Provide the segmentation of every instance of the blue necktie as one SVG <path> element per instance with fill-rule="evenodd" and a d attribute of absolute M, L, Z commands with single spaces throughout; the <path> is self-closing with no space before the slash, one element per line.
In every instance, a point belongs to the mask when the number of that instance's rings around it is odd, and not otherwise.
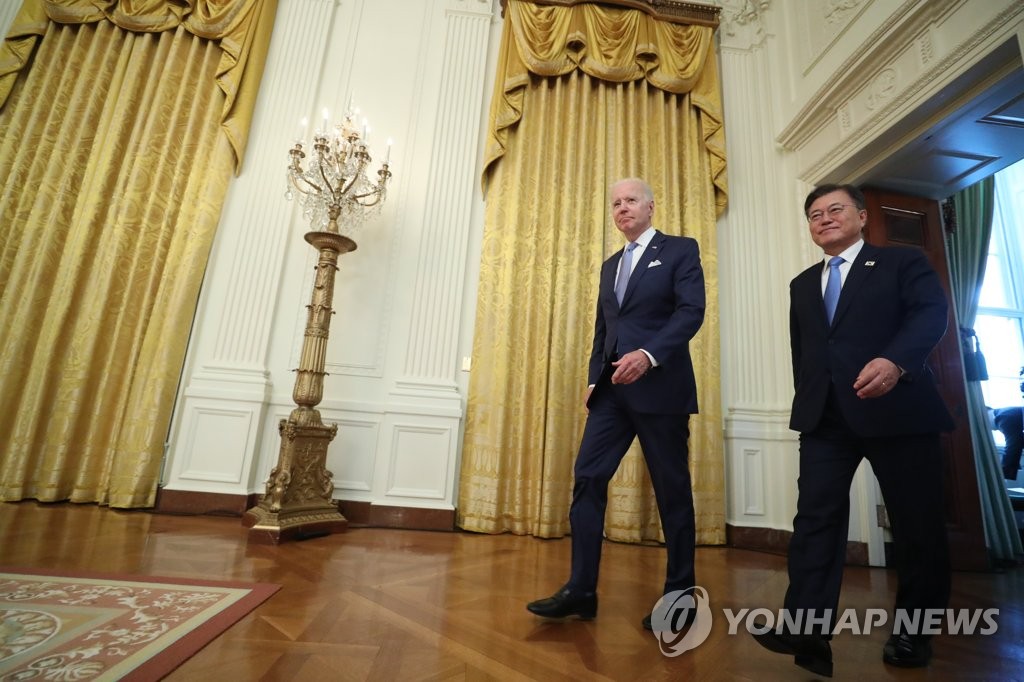
<path fill-rule="evenodd" d="M 824 294 L 824 303 L 829 324 L 831 325 L 835 312 L 840 294 L 841 286 L 841 278 L 840 265 L 844 263 L 844 259 L 838 256 L 833 256 L 828 263 L 829 272 Z"/>
<path fill-rule="evenodd" d="M 636 242 L 630 242 L 626 247 L 621 258 L 620 263 L 619 270 L 615 285 L 615 291 L 616 297 L 620 305 L 621 305 L 631 273 L 632 250 L 637 246 Z"/>

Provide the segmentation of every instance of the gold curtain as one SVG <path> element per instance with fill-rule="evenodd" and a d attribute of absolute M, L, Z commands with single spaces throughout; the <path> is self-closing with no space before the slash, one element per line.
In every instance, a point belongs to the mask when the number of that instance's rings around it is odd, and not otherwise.
<path fill-rule="evenodd" d="M 201 281 L 231 175 L 239 168 L 272 29 L 277 0 L 147 0 L 25 0 L 0 51 L 0 349 L 0 500 L 96 502 L 116 507 L 153 506 L 166 435 Z"/>
<path fill-rule="evenodd" d="M 656 202 L 654 225 L 665 233 L 692 236 L 700 242 L 707 289 L 707 311 L 703 328 L 691 343 L 701 413 L 691 418 L 690 458 L 699 544 L 722 544 L 725 540 L 723 449 L 721 429 L 717 297 L 716 219 L 727 202 L 721 100 L 711 27 L 661 23 L 640 11 L 585 4 L 571 7 L 545 7 L 509 0 L 492 103 L 484 182 L 487 194 L 473 356 L 460 482 L 458 524 L 466 530 L 558 537 L 567 533 L 573 463 L 585 420 L 584 398 L 600 264 L 623 244 L 608 215 L 607 185 L 620 177 L 642 176 L 652 184 Z M 606 533 L 609 538 L 631 542 L 662 541 L 657 510 L 643 457 L 634 443 L 610 486 Z"/>

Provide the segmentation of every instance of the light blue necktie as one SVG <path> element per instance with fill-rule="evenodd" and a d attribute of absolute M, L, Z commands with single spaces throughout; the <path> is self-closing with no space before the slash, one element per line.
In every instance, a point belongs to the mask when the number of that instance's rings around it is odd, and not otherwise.
<path fill-rule="evenodd" d="M 615 291 L 616 297 L 620 305 L 621 305 L 627 287 L 631 272 L 632 251 L 637 246 L 637 242 L 630 242 L 626 247 L 621 258 L 618 275 L 615 285 Z"/>
<path fill-rule="evenodd" d="M 833 256 L 828 263 L 829 272 L 824 294 L 824 303 L 829 324 L 831 325 L 835 312 L 840 294 L 841 286 L 841 278 L 840 265 L 844 263 L 844 259 L 838 256 Z"/>

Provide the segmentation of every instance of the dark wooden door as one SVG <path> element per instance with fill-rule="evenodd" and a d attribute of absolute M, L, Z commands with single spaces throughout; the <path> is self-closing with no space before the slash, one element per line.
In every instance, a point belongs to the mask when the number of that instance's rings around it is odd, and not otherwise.
<path fill-rule="evenodd" d="M 924 250 L 943 283 L 950 304 L 947 332 L 927 361 L 937 380 L 938 387 L 955 421 L 955 431 L 942 434 L 941 440 L 944 459 L 945 509 L 953 567 L 957 570 L 987 570 L 990 566 L 985 540 L 968 414 L 957 318 L 952 303 L 943 229 L 939 203 L 934 200 L 874 189 L 865 189 L 868 217 L 864 238 L 871 244 L 914 246 Z"/>

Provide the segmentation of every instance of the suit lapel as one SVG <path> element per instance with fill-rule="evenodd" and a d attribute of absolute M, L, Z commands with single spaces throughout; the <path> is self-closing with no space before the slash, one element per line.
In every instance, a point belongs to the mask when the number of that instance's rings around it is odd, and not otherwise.
<path fill-rule="evenodd" d="M 650 242 L 644 250 L 642 255 L 634 267 L 625 291 L 621 307 L 625 306 L 640 283 L 648 268 L 650 263 L 657 259 L 662 248 L 660 248 L 665 240 L 665 236 L 657 230 Z"/>
<path fill-rule="evenodd" d="M 852 265 L 840 294 L 832 324 L 834 326 L 839 322 L 850 305 L 851 301 L 855 299 L 859 290 L 875 270 L 877 260 L 881 255 L 881 250 L 869 244 L 865 243 Z"/>

